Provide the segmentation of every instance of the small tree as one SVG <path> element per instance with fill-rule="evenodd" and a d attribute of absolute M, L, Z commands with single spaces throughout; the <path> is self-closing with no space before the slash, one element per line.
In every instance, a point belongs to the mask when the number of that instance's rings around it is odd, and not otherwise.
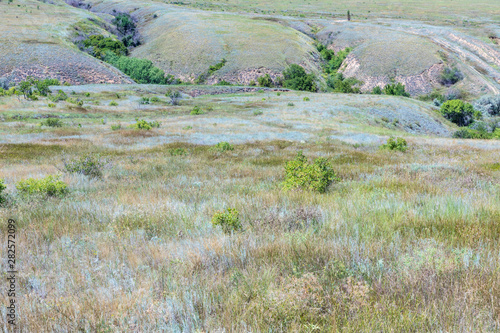
<path fill-rule="evenodd" d="M 351 21 L 351 14 L 349 10 L 347 12 L 347 17 L 348 21 Z"/>
<path fill-rule="evenodd" d="M 259 86 L 266 87 L 271 87 L 273 86 L 273 82 L 269 74 L 265 74 L 265 75 L 258 78 L 258 80 Z"/>
<path fill-rule="evenodd" d="M 307 74 L 305 70 L 302 66 L 296 64 L 292 64 L 283 72 L 284 80 L 284 87 L 295 90 L 312 91 L 316 91 L 315 77 L 311 74 Z"/>
<path fill-rule="evenodd" d="M 474 118 L 480 118 L 480 112 L 474 110 L 473 106 L 460 100 L 450 100 L 442 104 L 440 111 L 443 116 L 459 126 L 467 126 L 474 122 Z"/>
<path fill-rule="evenodd" d="M 336 176 L 332 166 L 330 162 L 324 158 L 316 158 L 313 163 L 309 163 L 307 159 L 302 152 L 299 152 L 294 160 L 287 162 L 285 166 L 285 179 L 282 185 L 285 190 L 296 189 L 296 188 L 314 191 L 321 193 L 324 193 L 329 185 L 338 179 Z"/>

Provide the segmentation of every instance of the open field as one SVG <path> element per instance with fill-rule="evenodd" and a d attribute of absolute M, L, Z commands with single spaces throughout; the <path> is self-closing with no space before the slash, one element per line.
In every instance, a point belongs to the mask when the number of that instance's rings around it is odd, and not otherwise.
<path fill-rule="evenodd" d="M 425 103 L 396 97 L 319 94 L 268 91 L 191 97 L 192 92 L 214 92 L 210 87 L 168 87 L 184 92 L 180 106 L 167 105 L 162 97 L 167 87 L 157 86 L 92 86 L 63 87 L 74 98 L 88 99 L 81 108 L 62 101 L 53 109 L 12 97 L 0 100 L 0 178 L 5 178 L 10 203 L 0 210 L 0 219 L 14 218 L 18 221 L 19 329 L 28 332 L 107 331 L 232 332 L 276 332 L 471 331 L 492 332 L 500 330 L 500 190 L 500 141 L 448 139 L 452 126 Z M 283 192 L 284 165 L 301 150 L 308 157 L 327 157 L 340 179 L 323 194 L 299 191 Z M 14 187 L 18 180 L 60 174 L 70 190 L 65 196 L 46 198 L 20 196 Z M 63 172 L 63 161 L 90 153 L 99 154 L 106 162 L 101 180 Z M 214 212 L 228 208 L 238 209 L 243 229 L 228 235 L 210 222 Z M 404 153 L 378 149 L 390 134 L 406 137 L 410 149 Z M 138 118 L 161 121 L 161 127 L 146 131 L 126 128 Z M 220 140 L 235 144 L 234 151 L 218 152 L 210 148 Z M 37 125 L 47 117 L 57 117 L 65 124 L 56 128 Z M 139 106 L 140 98 L 157 96 L 161 101 Z M 416 118 L 422 126 L 418 130 L 408 127 Z M 189 115 L 196 104 L 205 114 Z M 123 129 L 112 131 L 109 126 L 120 123 Z M 1 246 L 0 255 L 5 258 L 5 249 Z"/>

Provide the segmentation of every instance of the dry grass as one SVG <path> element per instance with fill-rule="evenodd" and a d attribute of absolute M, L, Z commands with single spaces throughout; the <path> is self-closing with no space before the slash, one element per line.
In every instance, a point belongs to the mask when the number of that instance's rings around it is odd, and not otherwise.
<path fill-rule="evenodd" d="M 19 329 L 26 332 L 109 331 L 205 331 L 300 332 L 327 331 L 362 332 L 385 331 L 496 331 L 500 329 L 500 264 L 498 256 L 500 211 L 498 149 L 494 142 L 479 141 L 475 149 L 462 140 L 410 137 L 408 153 L 380 151 L 375 143 L 363 146 L 319 139 L 308 142 L 266 140 L 235 145 L 235 150 L 217 154 L 204 145 L 176 142 L 164 146 L 157 141 L 163 128 L 148 131 L 113 131 L 98 122 L 105 109 L 69 115 L 68 123 L 82 123 L 81 141 L 62 141 L 65 134 L 49 131 L 22 136 L 22 127 L 2 123 L 0 130 L 10 140 L 24 143 L 0 145 L 0 178 L 5 178 L 12 204 L 0 209 L 0 219 L 14 218 L 18 221 Z M 102 181 L 64 173 L 62 179 L 69 184 L 70 194 L 61 198 L 21 198 L 13 186 L 21 179 L 59 173 L 64 159 L 96 151 L 111 161 Z M 331 186 L 326 194 L 282 191 L 283 165 L 302 149 L 308 157 L 329 157 L 342 181 Z M 221 108 L 203 117 L 206 132 L 201 137 L 195 130 L 185 131 L 195 141 L 215 135 L 221 140 L 230 123 L 255 118 L 248 109 L 236 106 L 261 100 L 262 94 L 249 95 L 196 98 L 200 105 L 210 104 Z M 228 235 L 209 222 L 216 211 L 231 207 L 238 209 L 244 231 Z M 290 120 L 306 112 L 311 125 L 318 120 L 301 108 L 328 101 L 326 96 L 313 95 L 309 103 L 300 104 L 301 95 L 282 93 L 278 105 L 293 100 L 300 112 L 285 111 Z M 105 145 L 106 136 L 141 142 L 132 149 Z M 120 114 L 124 126 L 140 111 L 125 113 L 110 110 L 107 118 Z M 163 118 L 165 127 L 173 117 L 187 118 L 178 127 L 198 120 L 187 114 Z M 187 155 L 171 156 L 170 149 L 184 148 Z M 158 117 L 155 111 L 140 110 L 149 117 Z M 356 108 L 353 104 L 343 101 L 345 108 Z M 399 133 L 397 129 L 384 129 L 389 133 Z M 57 144 L 48 143 L 62 135 Z M 7 255 L 1 246 L 0 257 Z M 329 103 L 342 103 L 334 98 Z"/>

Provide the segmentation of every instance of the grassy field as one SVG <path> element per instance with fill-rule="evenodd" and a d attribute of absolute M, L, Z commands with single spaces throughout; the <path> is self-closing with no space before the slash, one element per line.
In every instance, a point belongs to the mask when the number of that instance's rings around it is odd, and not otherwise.
<path fill-rule="evenodd" d="M 205 87 L 179 87 L 184 97 L 179 106 L 168 106 L 159 86 L 81 86 L 65 87 L 73 98 L 87 99 L 82 108 L 63 101 L 50 110 L 41 105 L 47 101 L 29 102 L 10 97 L 0 98 L 0 178 L 6 179 L 8 202 L 0 211 L 0 220 L 18 220 L 17 262 L 19 330 L 27 332 L 107 331 L 231 332 L 333 332 L 470 331 L 492 332 L 500 330 L 500 259 L 498 255 L 500 234 L 499 141 L 446 139 L 453 127 L 422 102 L 393 97 L 308 94 L 268 91 L 244 94 L 188 96 Z M 283 191 L 284 165 L 301 151 L 309 158 L 326 157 L 331 161 L 340 180 L 329 187 L 326 193 Z M 14 187 L 19 180 L 59 174 L 68 185 L 68 193 L 59 197 L 23 197 Z M 64 172 L 64 162 L 90 153 L 104 161 L 102 179 Z M 215 212 L 228 208 L 238 209 L 242 230 L 228 234 L 210 222 Z M 390 134 L 407 138 L 410 148 L 405 153 L 378 149 Z M 413 131 L 403 123 L 413 115 L 430 130 L 435 120 L 442 132 Z M 161 121 L 161 127 L 148 130 L 127 129 L 138 118 Z M 234 150 L 220 152 L 211 147 L 222 140 L 234 144 Z M 63 127 L 38 126 L 49 116 L 62 120 Z M 161 101 L 139 106 L 139 99 L 157 97 Z M 205 114 L 189 115 L 197 104 Z M 389 118 L 400 110 L 400 125 Z M 123 129 L 112 131 L 110 126 L 120 123 Z M 7 257 L 2 245 L 0 255 Z"/>

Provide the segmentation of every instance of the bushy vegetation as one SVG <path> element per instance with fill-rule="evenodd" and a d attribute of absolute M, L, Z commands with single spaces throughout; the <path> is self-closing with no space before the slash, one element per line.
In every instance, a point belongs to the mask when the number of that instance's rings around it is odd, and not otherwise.
<path fill-rule="evenodd" d="M 450 100 L 442 104 L 440 110 L 441 114 L 446 118 L 459 126 L 467 126 L 474 122 L 474 119 L 479 119 L 481 115 L 479 111 L 474 110 L 473 106 L 460 100 Z"/>
<path fill-rule="evenodd" d="M 86 39 L 82 42 L 85 47 L 87 52 L 93 56 L 100 59 L 104 59 L 107 53 L 110 52 L 117 56 L 124 56 L 128 54 L 128 50 L 122 42 L 117 40 L 110 37 L 105 37 L 101 35 L 91 35 Z"/>
<path fill-rule="evenodd" d="M 462 128 L 453 133 L 452 137 L 454 138 L 469 139 L 492 139 L 494 134 L 483 131 L 473 129 L 469 128 Z"/>
<path fill-rule="evenodd" d="M 324 193 L 329 185 L 338 179 L 335 174 L 332 164 L 326 158 L 317 158 L 310 164 L 302 152 L 299 152 L 294 160 L 287 162 L 285 166 L 285 179 L 282 184 L 282 185 L 285 190 L 298 189 L 309 190 Z"/>
<path fill-rule="evenodd" d="M 55 103 L 59 102 L 60 101 L 66 101 L 68 98 L 67 94 L 64 91 L 60 90 L 59 90 L 56 95 L 53 95 L 49 96 L 49 100 L 50 100 Z"/>
<path fill-rule="evenodd" d="M 137 37 L 136 25 L 134 19 L 127 13 L 115 13 L 115 17 L 111 22 L 116 25 L 118 32 L 123 36 L 122 43 L 127 47 L 135 47 L 140 45 L 140 41 Z"/>
<path fill-rule="evenodd" d="M 178 91 L 176 91 L 168 90 L 166 94 L 164 95 L 169 98 L 170 98 L 170 103 L 173 105 L 178 105 L 182 97 L 180 92 Z"/>
<path fill-rule="evenodd" d="M 475 109 L 479 111 L 484 115 L 496 116 L 500 116 L 500 95 L 494 95 L 490 96 L 483 96 L 476 100 L 473 105 Z"/>
<path fill-rule="evenodd" d="M 403 152 L 407 151 L 408 147 L 407 142 L 404 138 L 399 138 L 401 137 L 396 138 L 390 137 L 387 142 L 387 143 L 380 146 L 381 149 L 396 150 L 402 152 Z"/>
<path fill-rule="evenodd" d="M 104 60 L 117 68 L 138 83 L 145 84 L 171 84 L 179 82 L 171 75 L 165 75 L 164 71 L 154 66 L 150 60 L 134 58 L 122 56 L 107 52 L 105 56 Z"/>
<path fill-rule="evenodd" d="M 226 64 L 227 61 L 224 57 L 220 62 L 215 65 L 213 65 L 209 66 L 209 69 L 208 74 L 211 75 L 215 72 L 220 69 Z"/>
<path fill-rule="evenodd" d="M 0 178 L 0 205 L 1 205 L 6 201 L 6 197 L 4 193 L 3 193 L 7 188 L 5 184 L 5 180 Z"/>
<path fill-rule="evenodd" d="M 439 80 L 441 84 L 446 86 L 450 86 L 456 83 L 464 78 L 464 77 L 460 70 L 459 70 L 455 67 L 451 68 L 449 67 L 444 68 L 444 69 L 440 75 Z"/>
<path fill-rule="evenodd" d="M 108 163 L 108 161 L 104 159 L 98 154 L 93 154 L 89 153 L 73 159 L 63 161 L 64 167 L 64 171 L 70 173 L 74 173 L 81 174 L 87 176 L 91 178 L 102 178 L 103 174 L 103 169 Z"/>
<path fill-rule="evenodd" d="M 258 82 L 259 86 L 264 87 L 270 87 L 274 86 L 274 83 L 272 79 L 269 74 L 265 74 L 265 75 L 258 78 Z"/>
<path fill-rule="evenodd" d="M 355 86 L 361 82 L 354 78 L 344 78 L 343 73 L 338 73 L 329 76 L 327 80 L 327 86 L 331 88 L 334 92 L 345 93 L 361 93 L 360 88 Z"/>
<path fill-rule="evenodd" d="M 190 115 L 199 115 L 204 114 L 204 113 L 200 107 L 198 106 L 196 106 L 191 110 Z"/>
<path fill-rule="evenodd" d="M 59 80 L 55 79 L 47 79 L 39 80 L 32 77 L 28 76 L 26 80 L 19 83 L 18 86 L 23 95 L 27 99 L 36 99 L 36 96 L 46 96 L 51 92 L 48 86 L 55 85 L 60 85 Z"/>
<path fill-rule="evenodd" d="M 405 86 L 399 82 L 398 82 L 394 84 L 389 84 L 384 87 L 383 92 L 384 94 L 388 95 L 401 96 L 406 97 L 410 97 L 410 94 L 405 91 Z"/>
<path fill-rule="evenodd" d="M 171 156 L 184 156 L 189 154 L 185 148 L 171 148 L 173 149 L 169 149 L 168 151 Z"/>
<path fill-rule="evenodd" d="M 302 66 L 295 64 L 291 64 L 283 73 L 284 80 L 283 82 L 283 86 L 290 89 L 296 90 L 311 91 L 313 92 L 317 90 L 316 84 L 315 82 L 315 78 L 313 74 L 307 74 L 305 70 Z"/>
<path fill-rule="evenodd" d="M 351 48 L 347 48 L 343 50 L 338 51 L 337 54 L 332 50 L 327 49 L 327 47 L 320 43 L 316 43 L 316 47 L 322 58 L 327 63 L 323 65 L 324 72 L 328 74 L 332 74 L 336 73 L 341 66 L 343 62 L 351 51 Z"/>
<path fill-rule="evenodd" d="M 20 194 L 25 196 L 34 195 L 39 194 L 37 195 L 57 196 L 65 194 L 67 191 L 67 184 L 60 180 L 58 176 L 51 175 L 40 179 L 30 178 L 20 181 L 15 185 Z"/>
<path fill-rule="evenodd" d="M 375 86 L 372 90 L 372 94 L 380 95 L 384 93 L 383 92 L 381 88 L 379 87 L 381 86 Z"/>
<path fill-rule="evenodd" d="M 238 231 L 242 229 L 242 225 L 239 216 L 239 212 L 233 208 L 229 208 L 225 211 L 219 211 L 214 214 L 211 221 L 214 226 L 220 226 L 225 233 L 230 233 L 234 231 Z"/>
<path fill-rule="evenodd" d="M 148 122 L 145 120 L 141 119 L 137 119 L 135 124 L 131 125 L 130 127 L 135 129 L 142 130 L 150 130 L 153 128 L 159 128 L 161 125 L 161 123 L 157 121 Z"/>
<path fill-rule="evenodd" d="M 216 146 L 211 147 L 211 149 L 213 152 L 217 152 L 222 153 L 228 151 L 232 151 L 234 150 L 234 146 L 231 144 L 227 142 L 220 142 L 215 145 Z"/>
<path fill-rule="evenodd" d="M 57 118 L 48 118 L 41 122 L 42 127 L 43 126 L 54 127 L 62 127 L 64 123 L 59 119 Z"/>

